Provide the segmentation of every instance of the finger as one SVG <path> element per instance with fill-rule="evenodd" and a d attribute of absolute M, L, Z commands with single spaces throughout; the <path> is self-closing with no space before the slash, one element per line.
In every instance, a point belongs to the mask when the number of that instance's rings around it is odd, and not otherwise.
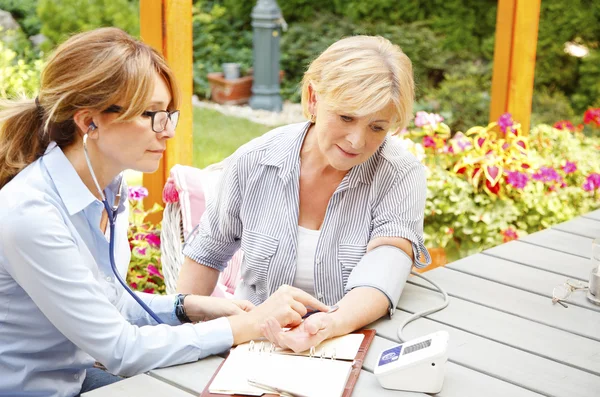
<path fill-rule="evenodd" d="M 302 303 L 292 299 L 289 304 L 292 309 L 302 317 L 307 313 L 307 309 Z"/>
<path fill-rule="evenodd" d="M 247 312 L 248 312 L 255 308 L 255 305 L 250 302 L 251 301 L 245 300 L 237 300 L 233 302 L 244 311 Z"/>
<path fill-rule="evenodd" d="M 302 317 L 298 312 L 294 311 L 292 311 L 289 316 L 288 320 L 288 324 L 282 324 L 282 326 L 287 326 L 292 328 L 297 326 L 301 324 L 303 321 Z"/>
<path fill-rule="evenodd" d="M 273 331 L 272 321 L 273 322 L 274 320 L 278 327 L 278 325 L 279 325 L 276 320 L 270 318 L 266 320 L 265 324 L 263 324 L 264 329 L 264 333 L 268 340 L 276 345 L 278 345 L 277 340 Z"/>
<path fill-rule="evenodd" d="M 311 335 L 315 335 L 320 331 L 326 328 L 326 323 L 324 315 L 314 315 L 304 320 L 304 327 L 306 331 Z"/>
<path fill-rule="evenodd" d="M 270 342 L 274 344 L 276 344 L 273 338 L 269 328 L 266 324 L 262 324 L 260 327 L 261 332 L 264 337 Z"/>
<path fill-rule="evenodd" d="M 320 311 L 325 312 L 329 311 L 329 307 L 315 298 L 311 295 L 304 291 L 296 288 L 290 287 L 289 291 L 293 298 L 297 301 L 301 303 L 306 307 L 308 306 Z"/>
<path fill-rule="evenodd" d="M 287 346 L 281 343 L 282 341 L 280 335 L 284 333 L 278 323 L 274 318 L 270 318 L 265 325 L 267 329 L 267 332 L 269 336 L 269 340 L 273 342 L 276 346 L 286 348 Z"/>

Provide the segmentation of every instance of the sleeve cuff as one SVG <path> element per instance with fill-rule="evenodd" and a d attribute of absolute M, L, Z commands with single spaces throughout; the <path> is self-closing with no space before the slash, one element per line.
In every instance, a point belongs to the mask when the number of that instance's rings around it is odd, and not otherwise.
<path fill-rule="evenodd" d="M 209 321 L 191 325 L 195 330 L 198 336 L 200 343 L 199 347 L 201 351 L 198 359 L 223 352 L 231 348 L 233 344 L 233 335 L 230 323 L 228 319 L 224 317 Z"/>
<path fill-rule="evenodd" d="M 345 290 L 347 292 L 356 287 L 370 287 L 378 289 L 388 297 L 390 304 L 390 316 L 394 313 L 412 267 L 413 262 L 409 256 L 403 251 L 396 247 L 388 245 L 382 245 L 366 253 L 361 260 L 352 271 L 349 277 Z"/>
<path fill-rule="evenodd" d="M 172 326 L 181 325 L 181 323 L 175 315 L 175 295 L 154 295 L 151 300 L 149 305 L 152 309 L 159 317 L 164 323 Z"/>

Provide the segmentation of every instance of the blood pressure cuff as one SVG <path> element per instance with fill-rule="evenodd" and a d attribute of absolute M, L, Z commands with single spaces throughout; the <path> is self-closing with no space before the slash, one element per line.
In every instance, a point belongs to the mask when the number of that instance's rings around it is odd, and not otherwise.
<path fill-rule="evenodd" d="M 378 289 L 386 295 L 390 302 L 389 311 L 390 318 L 394 313 L 398 302 L 412 268 L 413 264 L 413 260 L 401 249 L 390 245 L 383 245 L 375 248 L 365 254 L 352 271 L 348 279 L 345 289 L 346 293 L 357 287 L 370 287 Z"/>

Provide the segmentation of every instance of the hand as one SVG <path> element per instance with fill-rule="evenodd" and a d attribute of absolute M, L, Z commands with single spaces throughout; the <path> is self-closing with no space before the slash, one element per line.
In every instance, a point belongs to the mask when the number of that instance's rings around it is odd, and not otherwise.
<path fill-rule="evenodd" d="M 184 307 L 186 315 L 194 322 L 203 321 L 207 321 L 222 317 L 225 317 L 248 312 L 254 308 L 254 306 L 251 302 L 244 300 L 234 300 L 223 298 L 218 298 L 205 296 L 191 295 L 187 295 L 184 301 Z"/>
<path fill-rule="evenodd" d="M 313 315 L 305 320 L 302 324 L 292 329 L 285 331 L 281 328 L 275 319 L 269 318 L 261 328 L 264 336 L 271 342 L 279 347 L 292 350 L 297 353 L 305 351 L 317 345 L 333 336 L 333 324 L 332 317 L 325 313 L 319 313 Z"/>
<path fill-rule="evenodd" d="M 299 289 L 283 285 L 264 302 L 246 314 L 241 316 L 231 316 L 229 318 L 234 338 L 234 344 L 244 343 L 249 340 L 262 336 L 260 326 L 265 323 L 268 318 L 274 318 L 277 323 L 282 327 L 294 327 L 302 323 L 302 317 L 308 312 L 307 307 L 322 311 L 328 311 L 329 307 L 325 305 L 309 294 Z"/>
<path fill-rule="evenodd" d="M 258 324 L 264 324 L 268 318 L 274 318 L 281 327 L 295 327 L 302 323 L 302 318 L 308 311 L 307 307 L 321 311 L 327 312 L 330 308 L 309 294 L 295 287 L 285 285 L 282 286 L 264 302 L 251 311 Z"/>

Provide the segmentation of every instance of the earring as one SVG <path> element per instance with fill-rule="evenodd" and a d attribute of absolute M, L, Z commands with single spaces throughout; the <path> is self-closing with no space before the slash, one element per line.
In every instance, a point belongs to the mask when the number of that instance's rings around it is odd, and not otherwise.
<path fill-rule="evenodd" d="M 310 118 L 310 122 L 313 124 L 317 123 L 316 122 L 316 116 L 315 114 L 311 114 Z"/>

